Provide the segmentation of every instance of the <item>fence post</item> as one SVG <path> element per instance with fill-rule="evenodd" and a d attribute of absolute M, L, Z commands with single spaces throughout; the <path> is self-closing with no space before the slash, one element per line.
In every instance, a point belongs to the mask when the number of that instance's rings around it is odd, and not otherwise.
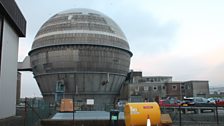
<path fill-rule="evenodd" d="M 179 105 L 179 126 L 183 125 L 182 124 L 181 115 L 181 105 Z"/>
<path fill-rule="evenodd" d="M 26 119 L 27 107 L 27 98 L 25 96 L 25 102 L 24 115 L 24 126 L 26 126 Z"/>
<path fill-rule="evenodd" d="M 218 112 L 218 108 L 216 104 L 216 117 L 217 125 L 219 125 L 219 119 Z"/>
<path fill-rule="evenodd" d="M 75 121 L 74 123 L 75 119 L 74 121 L 75 118 L 75 114 L 74 116 L 75 112 L 74 114 L 74 108 L 75 104 L 74 106 L 75 101 L 74 98 L 74 94 L 73 96 L 73 101 L 72 99 L 73 104 L 72 102 L 73 106 L 73 112 L 72 110 L 73 114 L 73 126 L 75 126 Z"/>
<path fill-rule="evenodd" d="M 51 109 L 51 105 L 52 104 L 48 103 L 48 118 L 51 114 L 50 113 Z"/>

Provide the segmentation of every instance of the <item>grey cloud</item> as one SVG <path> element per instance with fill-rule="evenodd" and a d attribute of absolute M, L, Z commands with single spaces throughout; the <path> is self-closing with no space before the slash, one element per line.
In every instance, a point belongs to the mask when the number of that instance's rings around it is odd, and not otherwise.
<path fill-rule="evenodd" d="M 127 39 L 128 39 L 131 46 L 131 49 L 135 51 L 141 51 L 144 53 L 155 53 L 169 49 L 175 43 L 174 39 L 177 31 L 178 29 L 178 24 L 175 22 L 170 21 L 163 24 L 160 24 L 158 19 L 156 19 L 149 13 L 139 10 L 128 10 L 124 12 L 121 11 L 120 13 L 116 15 L 116 19 L 118 23 L 122 28 L 126 35 Z"/>
<path fill-rule="evenodd" d="M 158 63 L 158 65 L 161 65 L 160 70 L 164 71 L 164 73 L 169 75 L 173 75 L 174 79 L 177 80 L 181 81 L 184 80 L 200 80 L 205 78 L 201 78 L 200 75 L 207 71 L 207 66 L 202 63 L 196 59 L 191 57 L 171 57 L 173 58 L 168 58 L 161 63 Z"/>
<path fill-rule="evenodd" d="M 224 67 L 224 63 L 220 63 L 220 64 L 213 68 L 211 69 L 213 70 L 209 71 L 208 70 L 207 77 L 210 78 L 211 82 L 211 84 L 216 85 L 223 86 L 224 82 L 223 79 Z"/>

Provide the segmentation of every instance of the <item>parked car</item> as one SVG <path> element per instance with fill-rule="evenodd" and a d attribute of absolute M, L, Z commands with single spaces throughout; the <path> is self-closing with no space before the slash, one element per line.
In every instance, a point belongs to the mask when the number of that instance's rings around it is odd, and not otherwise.
<path fill-rule="evenodd" d="M 184 98 L 184 100 L 182 104 L 180 105 L 184 106 L 188 106 L 203 107 L 210 107 L 214 106 L 214 104 L 210 104 L 206 98 L 200 97 L 192 97 L 188 98 Z"/>
<path fill-rule="evenodd" d="M 217 98 L 208 98 L 207 101 L 208 99 L 208 103 L 215 104 L 216 104 L 216 102 Z"/>
<path fill-rule="evenodd" d="M 176 103 L 172 103 L 168 100 L 164 99 L 159 101 L 159 105 L 162 107 L 177 107 L 179 105 Z"/>
<path fill-rule="evenodd" d="M 184 98 L 182 104 L 181 102 L 181 106 L 193 106 L 195 103 L 193 98 Z"/>
<path fill-rule="evenodd" d="M 175 107 L 179 106 L 180 101 L 175 98 L 166 98 L 168 99 L 163 99 L 159 101 L 159 105 L 162 107 Z"/>
<path fill-rule="evenodd" d="M 224 99 L 217 99 L 215 102 L 217 106 L 223 106 L 224 108 Z"/>

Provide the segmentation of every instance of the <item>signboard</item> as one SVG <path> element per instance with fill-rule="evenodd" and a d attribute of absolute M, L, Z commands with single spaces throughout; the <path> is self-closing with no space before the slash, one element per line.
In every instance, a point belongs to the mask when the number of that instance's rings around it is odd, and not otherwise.
<path fill-rule="evenodd" d="M 94 99 L 87 99 L 87 105 L 94 105 Z"/>

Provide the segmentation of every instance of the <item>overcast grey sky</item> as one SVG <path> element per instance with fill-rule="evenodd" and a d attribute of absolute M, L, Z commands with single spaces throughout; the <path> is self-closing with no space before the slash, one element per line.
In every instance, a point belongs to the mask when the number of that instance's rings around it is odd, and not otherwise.
<path fill-rule="evenodd" d="M 55 14 L 61 11 L 73 8 L 89 8 L 99 11 L 112 18 L 121 28 L 127 37 L 131 50 L 134 54 L 131 60 L 131 64 L 130 69 L 141 70 L 145 76 L 166 75 L 173 76 L 173 80 L 181 81 L 190 80 L 209 80 L 211 86 L 223 86 L 224 82 L 223 74 L 224 72 L 224 16 L 224 0 L 218 0 L 213 1 L 209 0 L 121 0 L 117 1 L 113 0 L 15 0 L 27 20 L 27 31 L 26 38 L 20 38 L 19 55 L 19 61 L 23 60 L 30 50 L 34 37 L 42 24 Z M 40 96 L 40 92 L 32 74 L 28 72 L 22 72 L 22 97 L 29 96 L 27 97 Z"/>

